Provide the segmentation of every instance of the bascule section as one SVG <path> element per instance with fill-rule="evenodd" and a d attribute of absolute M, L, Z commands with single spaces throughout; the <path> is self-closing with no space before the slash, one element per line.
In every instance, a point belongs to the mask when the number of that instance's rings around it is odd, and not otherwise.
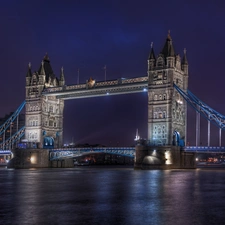
<path fill-rule="evenodd" d="M 26 124 L 25 139 L 27 140 L 29 148 L 48 148 L 61 147 L 63 138 L 63 118 L 64 100 L 58 99 L 54 96 L 44 96 L 42 93 L 44 89 L 52 87 L 59 87 L 65 85 L 65 80 L 63 68 L 61 70 L 59 80 L 55 75 L 51 66 L 49 56 L 46 54 L 43 59 L 40 66 L 39 70 L 32 72 L 31 68 L 31 64 L 29 62 L 28 71 L 26 77 Z"/>

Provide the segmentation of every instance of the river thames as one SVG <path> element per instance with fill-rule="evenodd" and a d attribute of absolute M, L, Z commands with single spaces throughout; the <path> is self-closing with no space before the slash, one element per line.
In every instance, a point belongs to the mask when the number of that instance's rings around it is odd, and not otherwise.
<path fill-rule="evenodd" d="M 158 170 L 146 171 L 136 170 L 126 167 L 103 167 L 80 167 L 69 169 L 25 169 L 17 170 L 0 168 L 0 224 L 43 224 L 99 224 L 116 225 L 120 224 L 131 225 L 148 224 L 161 225 L 196 225 L 225 224 L 225 169 L 169 170 L 162 171 Z"/>

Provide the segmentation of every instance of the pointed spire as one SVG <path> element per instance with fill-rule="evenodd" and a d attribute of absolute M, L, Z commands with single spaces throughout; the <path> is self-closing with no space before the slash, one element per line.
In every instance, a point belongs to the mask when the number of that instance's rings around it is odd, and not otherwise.
<path fill-rule="evenodd" d="M 184 65 L 188 65 L 188 63 L 186 53 L 186 48 L 184 48 L 184 55 L 182 59 L 182 64 Z"/>
<path fill-rule="evenodd" d="M 43 59 L 45 61 L 50 62 L 50 61 L 47 51 Z"/>
<path fill-rule="evenodd" d="M 150 60 L 154 59 L 155 61 L 155 56 L 153 46 L 153 42 L 151 42 L 151 51 L 149 55 L 149 60 Z"/>
<path fill-rule="evenodd" d="M 31 67 L 31 63 L 29 61 L 28 66 L 28 71 L 26 77 L 32 77 Z"/>
<path fill-rule="evenodd" d="M 170 34 L 170 30 L 168 30 L 167 39 L 172 41 L 171 35 Z"/>
<path fill-rule="evenodd" d="M 64 71 L 63 67 L 61 67 L 60 80 L 61 81 L 65 81 L 64 72 Z"/>
<path fill-rule="evenodd" d="M 168 57 L 169 56 L 174 57 L 176 55 L 175 52 L 173 45 L 172 40 L 170 33 L 170 31 L 169 29 L 167 36 L 166 43 L 165 43 L 163 48 L 161 52 L 162 55 L 163 53 L 164 57 Z"/>
<path fill-rule="evenodd" d="M 50 78 L 51 79 L 56 77 L 55 76 L 54 73 L 50 64 L 50 62 L 49 58 L 48 53 L 46 53 L 40 66 L 38 72 L 38 74 L 43 75 L 43 73 L 42 69 L 44 69 L 44 75 L 46 76 L 45 81 L 48 82 Z"/>
<path fill-rule="evenodd" d="M 65 84 L 64 70 L 62 66 L 61 70 L 59 82 L 59 86 L 64 86 Z"/>
<path fill-rule="evenodd" d="M 41 68 L 39 72 L 40 75 L 45 75 L 44 63 L 43 59 L 41 63 Z"/>

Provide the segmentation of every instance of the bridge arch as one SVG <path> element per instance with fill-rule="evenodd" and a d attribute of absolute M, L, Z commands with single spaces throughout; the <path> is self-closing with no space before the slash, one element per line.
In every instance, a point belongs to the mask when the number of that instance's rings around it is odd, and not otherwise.
<path fill-rule="evenodd" d="M 45 137 L 44 138 L 43 143 L 43 147 L 46 148 L 50 149 L 48 148 L 54 148 L 54 138 L 52 137 L 47 136 Z"/>
<path fill-rule="evenodd" d="M 176 146 L 180 146 L 180 133 L 176 130 L 174 130 L 173 137 L 173 141 L 172 145 Z"/>

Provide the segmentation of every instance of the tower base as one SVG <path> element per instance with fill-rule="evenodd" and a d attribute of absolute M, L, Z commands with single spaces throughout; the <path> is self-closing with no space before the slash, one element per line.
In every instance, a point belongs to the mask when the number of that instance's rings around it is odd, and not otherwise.
<path fill-rule="evenodd" d="M 136 153 L 134 161 L 134 168 L 137 169 L 144 169 L 148 170 L 155 169 L 195 169 L 196 167 L 196 154 L 194 153 L 189 153 L 185 152 L 178 146 L 149 146 L 137 145 L 135 148 L 135 153 Z"/>

